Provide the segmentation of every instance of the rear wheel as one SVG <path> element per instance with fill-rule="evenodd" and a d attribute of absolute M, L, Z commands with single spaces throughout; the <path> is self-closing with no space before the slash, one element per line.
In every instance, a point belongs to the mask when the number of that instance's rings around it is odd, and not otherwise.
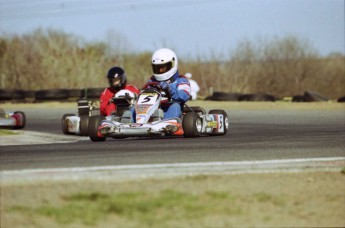
<path fill-rule="evenodd" d="M 183 110 L 184 113 L 193 112 L 193 111 L 202 115 L 206 114 L 206 112 L 204 108 L 197 106 L 193 106 L 189 107 L 185 106 Z"/>
<path fill-rule="evenodd" d="M 210 109 L 209 114 L 221 114 L 222 116 L 220 122 L 221 126 L 218 127 L 220 128 L 224 128 L 224 131 L 222 132 L 218 132 L 218 129 L 214 129 L 214 133 L 213 131 L 212 135 L 225 135 L 227 133 L 229 126 L 228 116 L 226 112 L 223 110 L 211 110 Z"/>
<path fill-rule="evenodd" d="M 98 129 L 100 125 L 101 121 L 105 119 L 104 116 L 100 115 L 94 115 L 96 116 L 91 116 L 89 119 L 88 130 L 88 134 L 91 140 L 91 141 L 96 142 L 105 141 L 106 138 L 104 137 L 99 137 L 98 134 Z"/>
<path fill-rule="evenodd" d="M 200 117 L 197 113 L 191 112 L 187 112 L 183 117 L 183 124 L 182 122 L 184 133 L 184 137 L 191 138 L 198 137 L 201 135 L 202 127 L 202 122 Z"/>
<path fill-rule="evenodd" d="M 16 126 L 15 129 L 21 129 L 25 127 L 26 123 L 26 116 L 24 112 L 20 111 L 15 111 L 14 114 L 18 118 L 19 122 L 19 125 Z"/>
<path fill-rule="evenodd" d="M 81 115 L 80 118 L 80 135 L 83 136 L 88 136 L 88 129 L 89 121 L 90 117 L 87 115 Z"/>
<path fill-rule="evenodd" d="M 68 128 L 67 117 L 74 116 L 76 115 L 72 114 L 64 114 L 61 121 L 62 121 L 62 129 L 63 133 L 67 135 L 68 135 L 73 133 L 68 132 Z"/>

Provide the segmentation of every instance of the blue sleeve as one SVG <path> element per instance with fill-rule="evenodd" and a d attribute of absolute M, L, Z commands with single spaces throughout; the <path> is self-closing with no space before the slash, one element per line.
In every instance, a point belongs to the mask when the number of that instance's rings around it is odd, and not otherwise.
<path fill-rule="evenodd" d="M 189 100 L 190 98 L 190 93 L 191 89 L 190 88 L 190 84 L 187 79 L 183 78 L 179 78 L 179 79 L 175 81 L 176 82 L 170 84 L 170 88 L 172 100 L 176 101 L 185 102 Z"/>

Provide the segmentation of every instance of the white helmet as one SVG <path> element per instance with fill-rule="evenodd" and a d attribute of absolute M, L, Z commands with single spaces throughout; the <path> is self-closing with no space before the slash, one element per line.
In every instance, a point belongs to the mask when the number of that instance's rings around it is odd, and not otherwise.
<path fill-rule="evenodd" d="M 154 76 L 157 81 L 164 81 L 169 79 L 177 72 L 178 66 L 178 60 L 176 55 L 172 50 L 165 48 L 161 48 L 163 49 L 159 49 L 153 53 L 151 61 Z"/>
<path fill-rule="evenodd" d="M 192 78 L 192 74 L 188 72 L 187 73 L 186 72 L 184 76 L 189 79 Z"/>

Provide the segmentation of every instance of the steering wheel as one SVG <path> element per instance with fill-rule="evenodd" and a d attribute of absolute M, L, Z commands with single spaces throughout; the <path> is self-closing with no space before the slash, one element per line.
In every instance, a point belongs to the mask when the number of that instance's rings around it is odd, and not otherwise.
<path fill-rule="evenodd" d="M 156 90 L 162 94 L 163 91 L 165 95 L 165 97 L 167 97 L 170 102 L 171 98 L 171 94 L 169 89 L 168 88 L 164 89 L 161 86 L 159 82 L 153 81 L 151 82 L 147 82 L 143 87 L 143 89 L 152 89 Z"/>

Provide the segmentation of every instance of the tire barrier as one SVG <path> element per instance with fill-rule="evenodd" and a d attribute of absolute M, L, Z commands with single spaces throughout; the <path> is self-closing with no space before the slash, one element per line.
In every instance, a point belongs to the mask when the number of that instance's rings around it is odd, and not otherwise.
<path fill-rule="evenodd" d="M 315 92 L 309 91 L 305 91 L 304 96 L 307 102 L 322 101 L 327 101 L 330 100 L 326 97 Z"/>
<path fill-rule="evenodd" d="M 204 100 L 224 101 L 276 101 L 276 97 L 273 96 L 268 94 L 249 94 L 233 93 L 219 92 L 215 92 L 212 94 L 213 95 L 208 97 Z"/>
<path fill-rule="evenodd" d="M 104 90 L 104 88 L 86 88 L 82 89 L 62 89 L 40 90 L 36 91 L 32 90 L 1 89 L 0 90 L 0 102 L 31 102 L 54 101 L 76 101 L 82 98 L 85 98 L 89 100 L 98 100 L 101 94 Z M 205 100 L 220 101 L 270 101 L 272 102 L 280 100 L 284 100 L 284 98 L 280 99 L 272 95 L 266 94 L 245 94 L 228 92 L 224 92 L 216 91 L 212 95 L 205 98 Z M 289 101 L 296 102 L 308 102 L 329 101 L 330 99 L 318 93 L 310 91 L 305 91 L 303 95 L 297 95 L 290 97 Z M 345 96 L 343 96 L 334 101 L 339 102 L 345 102 Z"/>
<path fill-rule="evenodd" d="M 239 97 L 243 94 L 238 93 L 234 93 L 218 92 L 213 92 L 212 96 L 206 98 L 206 100 L 224 101 L 239 101 Z"/>
<path fill-rule="evenodd" d="M 4 89 L 0 89 L 0 102 L 30 102 L 57 101 L 76 101 L 82 98 L 86 98 L 90 100 L 98 100 L 101 94 L 104 90 L 104 88 L 86 88 L 84 89 L 60 89 L 38 90 L 37 91 L 31 90 L 26 90 Z"/>
<path fill-rule="evenodd" d="M 32 90 L 27 90 L 29 91 L 24 91 L 25 100 L 31 102 L 33 102 L 35 99 L 36 91 Z"/>
<path fill-rule="evenodd" d="M 68 90 L 66 89 L 54 89 L 50 90 L 40 90 L 35 93 L 35 99 L 36 101 L 53 100 L 58 101 L 63 100 L 67 100 L 68 98 Z"/>
<path fill-rule="evenodd" d="M 296 95 L 292 97 L 292 102 L 313 102 L 324 101 L 328 101 L 330 100 L 326 97 L 315 92 L 309 91 L 305 91 L 303 95 Z"/>
<path fill-rule="evenodd" d="M 23 90 L 7 89 L 0 89 L 0 99 L 1 101 L 12 100 L 23 100 L 25 99 L 25 95 Z"/>
<path fill-rule="evenodd" d="M 265 94 L 244 94 L 239 97 L 239 101 L 269 101 L 273 102 L 277 100 L 276 99 L 273 95 Z"/>
<path fill-rule="evenodd" d="M 75 101 L 79 100 L 82 96 L 82 90 L 78 89 L 69 89 L 68 92 L 68 98 L 71 100 Z"/>
<path fill-rule="evenodd" d="M 101 94 L 104 90 L 104 88 L 86 88 L 82 90 L 81 91 L 81 96 L 82 98 L 91 99 L 99 99 L 99 98 Z"/>
<path fill-rule="evenodd" d="M 304 102 L 321 102 L 321 101 L 325 102 L 330 100 L 330 99 L 318 93 L 311 91 L 305 91 L 303 95 L 296 95 L 291 97 L 287 97 L 290 99 L 282 98 L 278 98 L 275 96 L 268 94 L 258 93 L 260 94 L 253 94 L 255 93 L 248 94 L 220 92 L 213 92 L 212 96 L 209 96 L 205 98 L 205 100 L 222 101 L 272 101 L 270 102 L 279 101 Z M 340 102 L 345 102 L 345 96 L 339 98 L 335 101 Z"/>
<path fill-rule="evenodd" d="M 345 96 L 339 98 L 338 97 L 337 102 L 345 102 Z"/>
<path fill-rule="evenodd" d="M 303 95 L 296 95 L 292 97 L 292 102 L 305 102 L 305 99 Z"/>

